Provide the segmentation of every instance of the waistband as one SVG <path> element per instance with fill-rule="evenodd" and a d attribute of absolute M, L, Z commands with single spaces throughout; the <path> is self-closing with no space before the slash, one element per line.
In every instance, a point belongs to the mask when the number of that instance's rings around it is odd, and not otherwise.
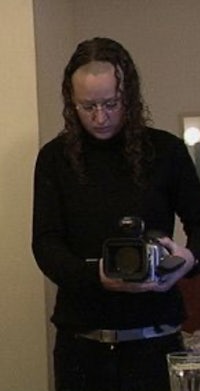
<path fill-rule="evenodd" d="M 103 343 L 111 343 L 111 344 L 129 341 L 136 340 L 147 339 L 165 336 L 179 332 L 181 329 L 181 325 L 176 326 L 166 325 L 168 324 L 164 324 L 157 326 L 152 326 L 141 328 L 137 328 L 121 330 L 115 330 L 101 329 L 93 330 L 89 332 L 85 333 L 77 333 L 75 337 L 80 337 L 88 339 L 97 341 Z"/>

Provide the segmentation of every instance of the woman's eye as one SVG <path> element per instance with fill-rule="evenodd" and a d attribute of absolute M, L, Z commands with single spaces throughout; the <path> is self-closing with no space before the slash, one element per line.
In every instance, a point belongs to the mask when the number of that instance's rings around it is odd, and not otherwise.
<path fill-rule="evenodd" d="M 86 104 L 82 105 L 82 106 L 84 110 L 89 112 L 94 110 L 95 106 L 94 104 Z"/>
<path fill-rule="evenodd" d="M 105 108 L 110 109 L 114 108 L 116 106 L 117 102 L 115 101 L 111 101 L 113 102 L 109 102 L 105 103 Z"/>

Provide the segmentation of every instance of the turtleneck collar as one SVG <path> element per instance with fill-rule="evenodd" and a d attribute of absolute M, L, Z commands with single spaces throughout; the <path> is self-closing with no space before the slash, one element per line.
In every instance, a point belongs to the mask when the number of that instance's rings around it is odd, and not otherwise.
<path fill-rule="evenodd" d="M 90 145 L 96 147 L 96 148 L 105 149 L 115 146 L 120 145 L 121 147 L 124 143 L 125 139 L 125 135 L 123 130 L 122 130 L 118 133 L 112 137 L 108 139 L 104 140 L 100 140 L 91 135 L 90 133 L 85 130 L 83 130 L 81 136 L 84 145 L 88 146 Z"/>

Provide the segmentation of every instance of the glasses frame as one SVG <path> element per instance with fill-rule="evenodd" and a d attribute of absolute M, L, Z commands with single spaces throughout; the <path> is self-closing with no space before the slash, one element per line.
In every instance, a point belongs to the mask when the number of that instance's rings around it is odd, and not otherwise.
<path fill-rule="evenodd" d="M 99 111 L 97 110 L 101 110 L 107 114 L 111 114 L 120 110 L 122 106 L 122 98 L 120 95 L 119 97 L 115 97 L 107 99 L 101 102 L 93 102 L 77 103 L 75 106 L 77 111 L 79 111 L 87 115 L 94 115 Z"/>

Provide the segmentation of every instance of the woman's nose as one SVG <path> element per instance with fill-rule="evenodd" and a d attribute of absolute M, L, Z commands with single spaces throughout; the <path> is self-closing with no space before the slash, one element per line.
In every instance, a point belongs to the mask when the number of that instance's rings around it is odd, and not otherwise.
<path fill-rule="evenodd" d="M 104 124 L 107 120 L 107 115 L 105 111 L 101 106 L 97 106 L 95 113 L 95 114 L 94 118 L 97 123 L 100 124 Z"/>

